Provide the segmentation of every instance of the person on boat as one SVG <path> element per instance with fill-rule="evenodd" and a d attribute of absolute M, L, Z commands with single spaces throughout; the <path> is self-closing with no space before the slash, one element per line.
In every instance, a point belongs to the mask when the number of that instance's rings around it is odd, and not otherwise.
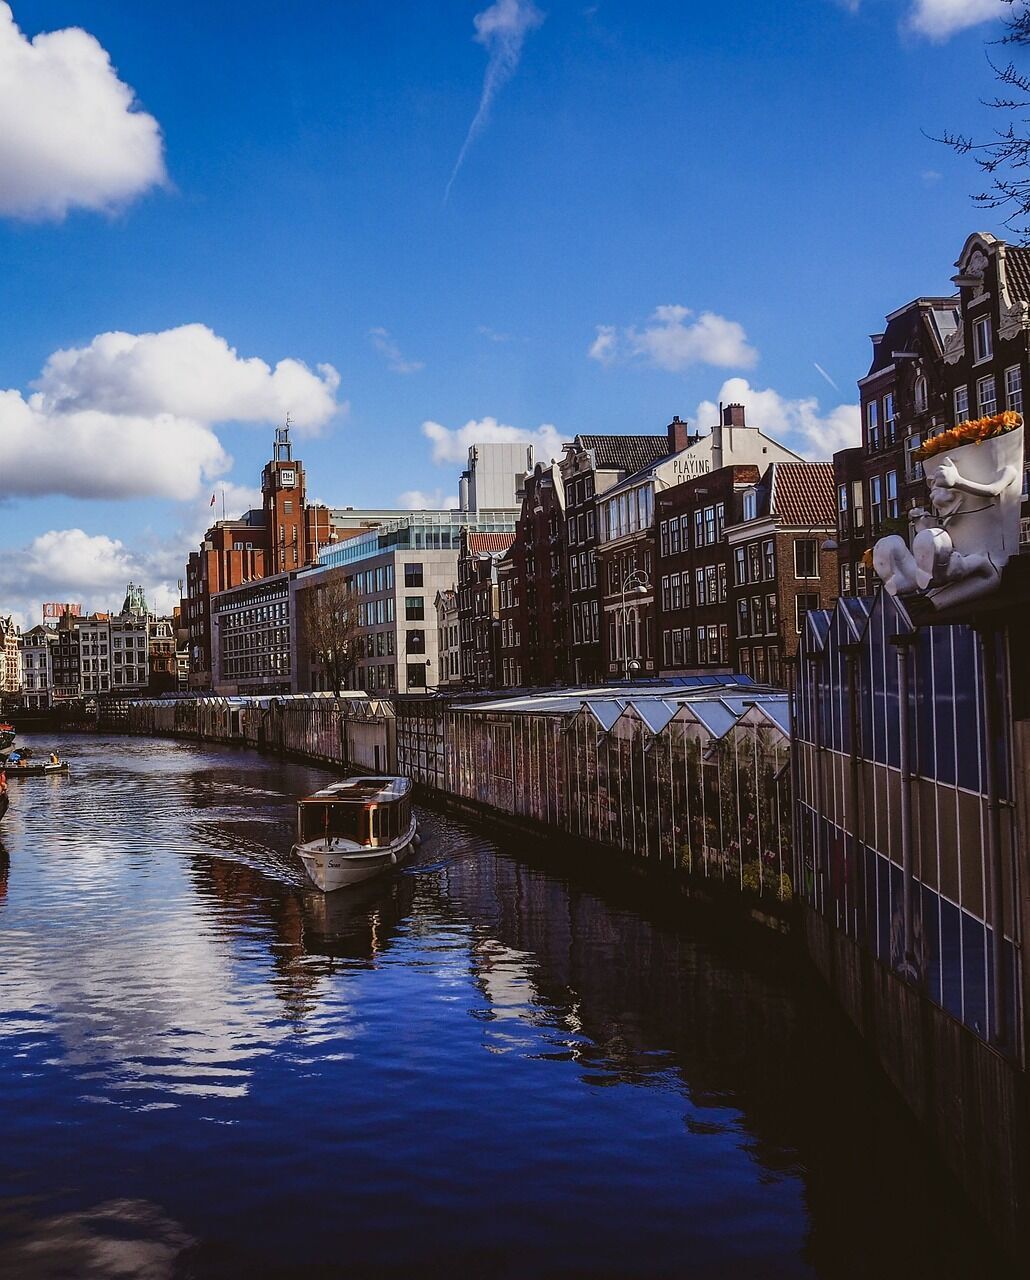
<path fill-rule="evenodd" d="M 9 766 L 18 766 L 21 762 L 21 755 L 20 751 L 16 750 L 7 757 L 6 764 Z"/>
<path fill-rule="evenodd" d="M 52 751 L 49 758 L 50 764 L 55 765 L 60 765 L 60 759 L 59 754 L 54 751 Z"/>

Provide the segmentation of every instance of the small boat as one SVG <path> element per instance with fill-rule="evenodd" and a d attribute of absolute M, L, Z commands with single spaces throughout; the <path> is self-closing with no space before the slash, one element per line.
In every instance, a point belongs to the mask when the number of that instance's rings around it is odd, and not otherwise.
<path fill-rule="evenodd" d="M 0 751 L 5 751 L 14 745 L 16 737 L 16 729 L 12 724 L 5 722 L 0 722 Z"/>
<path fill-rule="evenodd" d="M 0 766 L 4 771 L 8 779 L 31 776 L 68 773 L 69 769 L 69 763 L 63 760 L 55 763 L 48 760 L 40 761 L 29 759 L 13 764 L 0 761 Z"/>
<path fill-rule="evenodd" d="M 312 884 L 326 893 L 365 881 L 403 862 L 418 839 L 411 809 L 411 780 L 394 776 L 349 777 L 298 801 L 298 839 L 292 850 L 299 857 Z"/>

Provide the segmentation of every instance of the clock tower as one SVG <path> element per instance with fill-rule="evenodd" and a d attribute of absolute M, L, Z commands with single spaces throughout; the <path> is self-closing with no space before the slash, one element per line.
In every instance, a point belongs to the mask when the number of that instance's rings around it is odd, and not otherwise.
<path fill-rule="evenodd" d="M 268 573 L 275 574 L 303 567 L 306 562 L 305 512 L 306 502 L 304 465 L 292 456 L 289 415 L 286 425 L 275 430 L 272 460 L 265 465 L 262 474 L 263 505 L 269 536 L 270 563 Z"/>

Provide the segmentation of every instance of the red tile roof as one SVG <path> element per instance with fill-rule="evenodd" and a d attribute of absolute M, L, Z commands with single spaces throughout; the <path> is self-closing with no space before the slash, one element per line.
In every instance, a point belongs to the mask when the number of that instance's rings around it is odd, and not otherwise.
<path fill-rule="evenodd" d="M 496 533 L 468 532 L 466 536 L 469 554 L 492 554 L 506 551 L 511 545 L 515 537 L 514 533 Z"/>
<path fill-rule="evenodd" d="M 834 471 L 832 462 L 773 463 L 771 506 L 772 513 L 778 515 L 785 524 L 796 527 L 831 527 L 835 525 L 836 517 Z"/>

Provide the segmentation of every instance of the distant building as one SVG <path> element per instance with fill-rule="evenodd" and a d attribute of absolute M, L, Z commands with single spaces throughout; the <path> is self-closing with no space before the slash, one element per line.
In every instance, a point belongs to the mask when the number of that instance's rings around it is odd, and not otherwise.
<path fill-rule="evenodd" d="M 461 683 L 459 616 L 457 591 L 452 587 L 437 592 L 434 602 L 437 621 L 437 644 L 439 664 L 438 686 L 457 685 Z"/>
<path fill-rule="evenodd" d="M 292 651 L 292 621 L 290 584 L 296 577 L 295 571 L 267 577 L 220 592 L 211 597 L 212 686 L 215 693 L 226 695 L 245 694 L 285 694 L 295 690 Z"/>
<path fill-rule="evenodd" d="M 176 639 L 174 619 L 165 617 L 151 619 L 149 634 L 149 675 L 148 692 L 159 697 L 162 693 L 178 691 L 178 665 L 176 653 Z"/>
<path fill-rule="evenodd" d="M 12 616 L 0 617 L 0 694 L 8 699 L 20 693 L 22 682 L 20 639 L 19 628 L 14 624 Z"/>
<path fill-rule="evenodd" d="M 709 670 L 734 671 L 733 628 L 734 614 L 728 590 L 732 572 L 732 553 L 724 535 L 727 525 L 733 526 L 743 519 L 743 496 L 757 485 L 762 471 L 755 465 L 723 467 L 656 493 L 655 575 L 657 586 L 657 631 L 660 638 L 659 669 L 662 676 Z"/>
<path fill-rule="evenodd" d="M 837 597 L 837 552 L 822 547 L 835 533 L 834 474 L 832 462 L 772 462 L 758 483 L 744 491 L 741 501 L 742 519 L 724 529 L 733 564 L 730 586 L 730 601 L 735 622 L 731 660 L 734 669 L 762 683 L 785 685 L 787 666 L 795 656 L 807 613 L 832 606 Z"/>
<path fill-rule="evenodd" d="M 801 461 L 798 455 L 758 429 L 747 425 L 743 405 L 725 406 L 721 420 L 707 436 L 689 432 L 687 424 L 676 419 L 669 427 L 669 451 L 664 457 L 622 480 L 605 493 L 598 504 L 599 526 L 599 572 L 603 604 L 604 667 L 606 676 L 654 675 L 660 666 L 655 627 L 654 509 L 656 493 L 728 466 L 765 466 L 774 461 Z"/>
<path fill-rule="evenodd" d="M 464 684 L 482 688 L 495 688 L 500 680 L 500 658 L 498 562 L 514 541 L 514 530 L 506 533 L 469 531 L 462 531 L 461 544 L 457 561 L 457 584 L 461 677 Z"/>
<path fill-rule="evenodd" d="M 53 653 L 57 638 L 56 628 L 39 625 L 22 634 L 21 641 L 22 685 L 21 704 L 27 710 L 49 710 L 54 704 L 54 676 Z"/>

